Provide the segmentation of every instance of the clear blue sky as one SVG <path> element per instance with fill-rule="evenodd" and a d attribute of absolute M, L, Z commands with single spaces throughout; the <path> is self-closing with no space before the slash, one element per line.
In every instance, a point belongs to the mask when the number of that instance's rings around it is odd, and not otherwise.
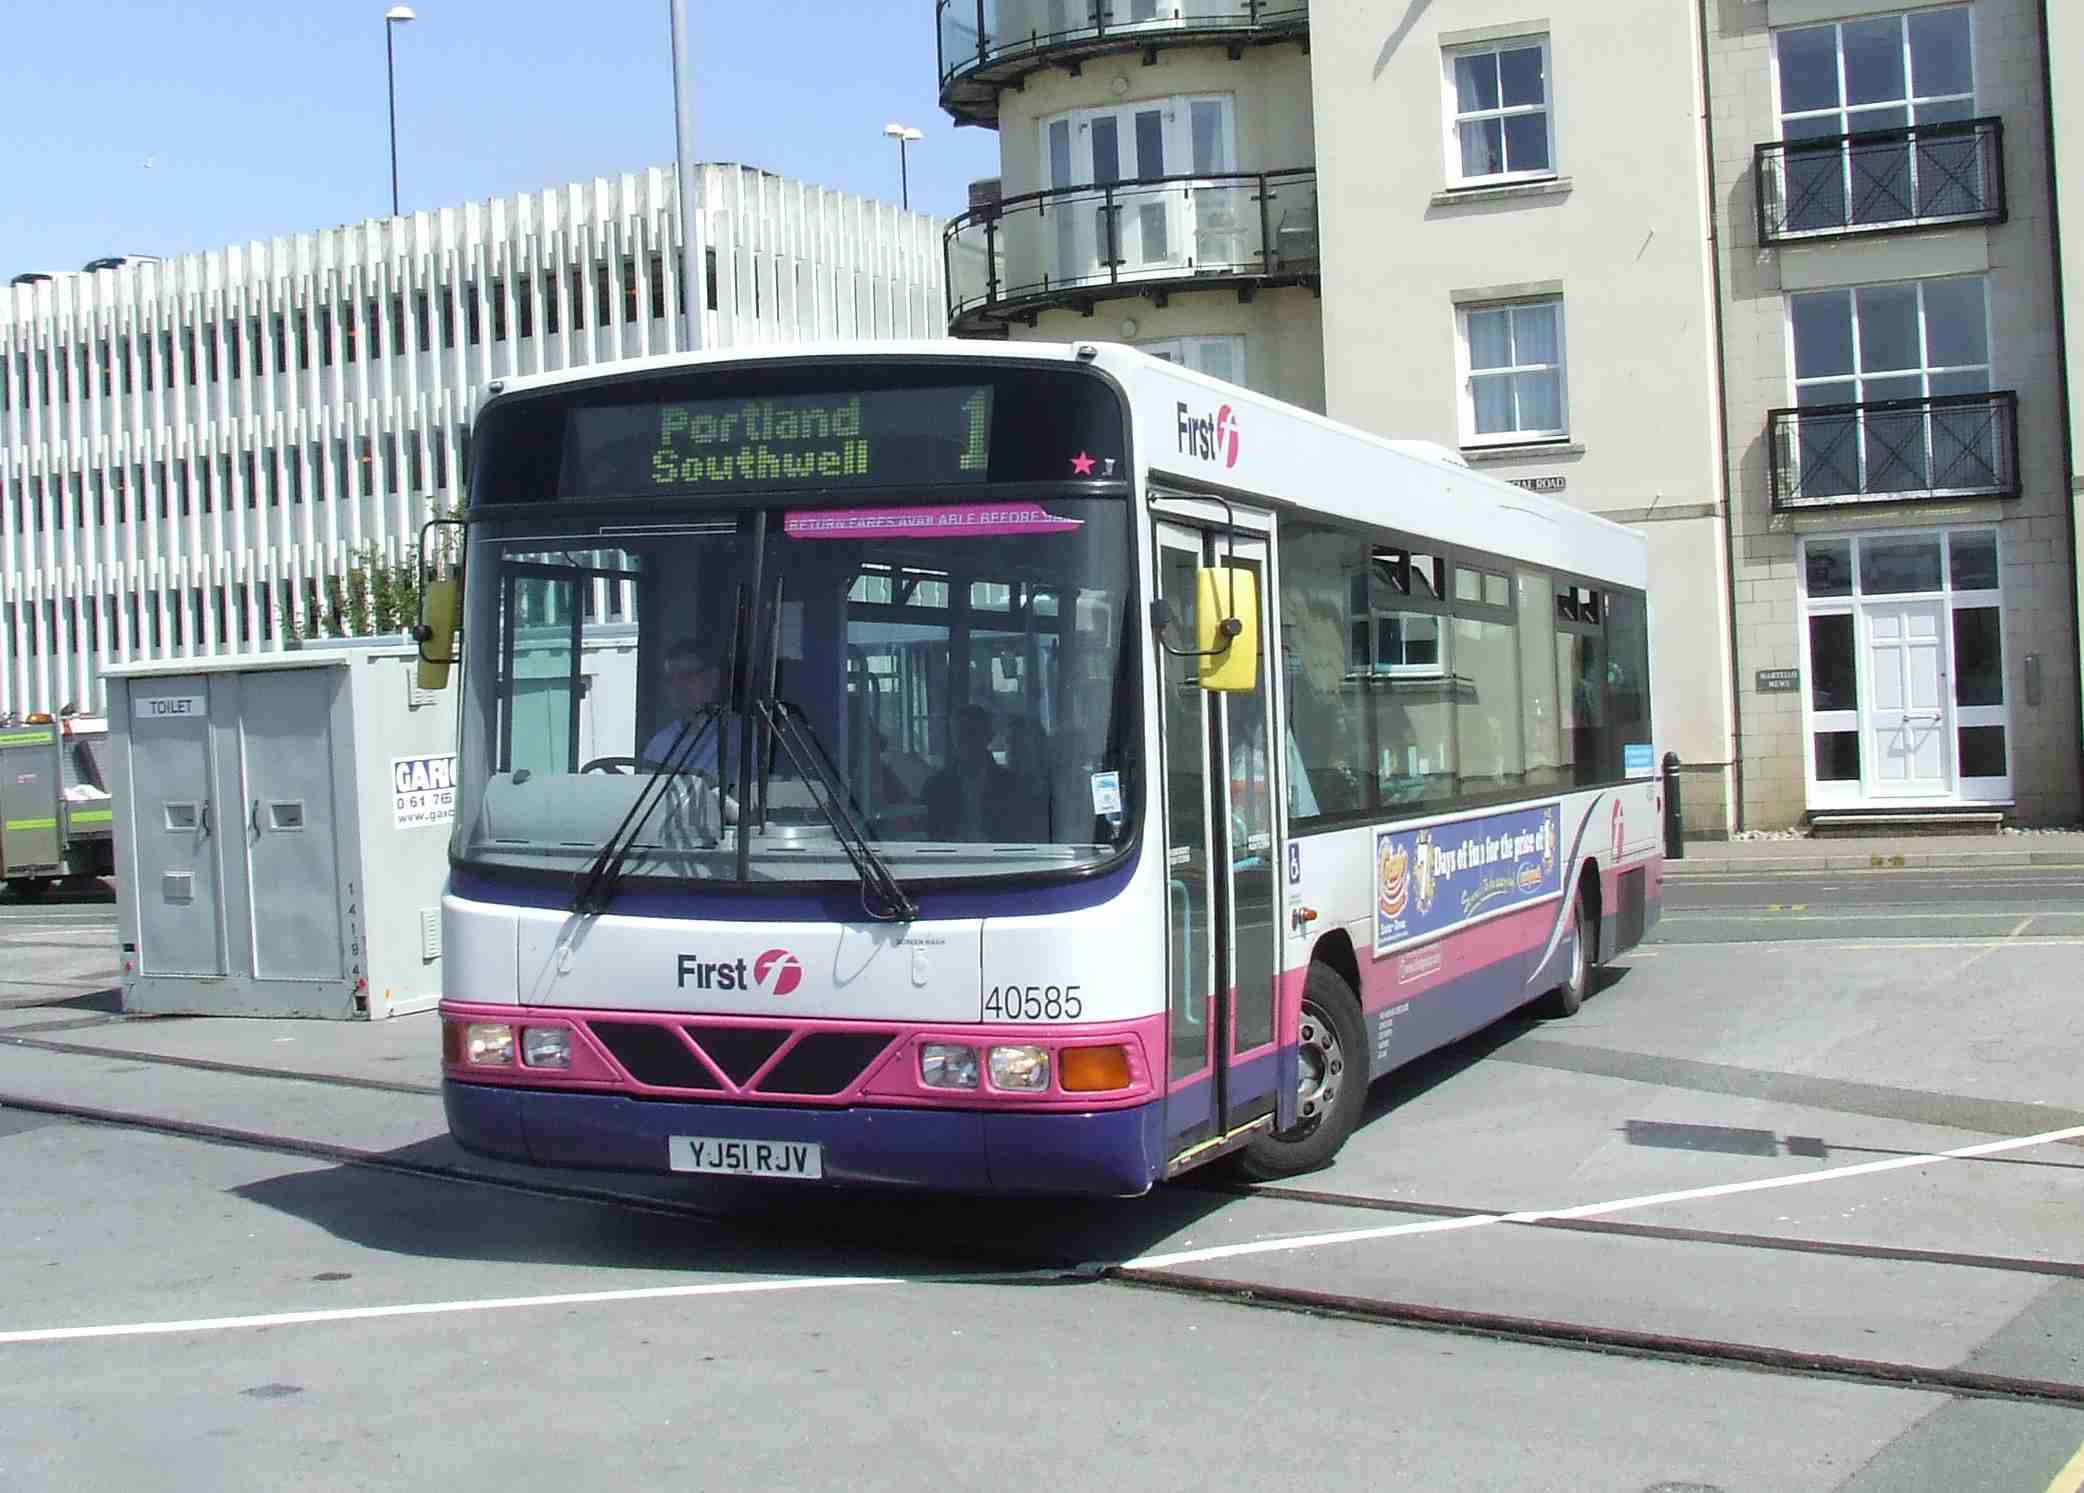
<path fill-rule="evenodd" d="M 184 253 L 387 215 L 390 197 L 383 13 L 392 0 L 8 0 L 0 34 L 1 279 L 26 269 L 70 270 L 107 253 Z M 400 201 L 407 212 L 673 163 L 674 156 L 669 0 L 414 0 L 418 21 L 396 28 Z M 997 174 L 997 134 L 953 125 L 936 105 L 934 0 L 689 0 L 696 155 L 897 201 L 897 145 L 880 132 L 893 119 L 927 131 L 909 150 L 913 209 L 947 216 L 963 209 L 969 180 Z"/>

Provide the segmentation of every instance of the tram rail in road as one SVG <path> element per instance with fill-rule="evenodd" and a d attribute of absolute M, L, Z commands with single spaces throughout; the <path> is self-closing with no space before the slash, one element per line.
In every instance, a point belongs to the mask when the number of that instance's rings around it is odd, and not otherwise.
<path fill-rule="evenodd" d="M 1162 1253 L 1118 1261 L 1083 1261 L 959 1245 L 964 1258 L 990 1258 L 993 1269 L 948 1271 L 945 1260 L 914 1250 L 935 1271 L 925 1275 L 809 1277 L 764 1284 L 768 1288 L 932 1282 L 1006 1283 L 1087 1279 L 1420 1330 L 1449 1332 L 1631 1356 L 1738 1367 L 1760 1372 L 1912 1388 L 1950 1395 L 2084 1407 L 2084 1383 L 1995 1374 L 1949 1366 L 1821 1353 L 1794 1347 L 1635 1330 L 1599 1323 L 1548 1319 L 1195 1273 L 1192 1264 L 1250 1253 L 1305 1249 L 1353 1237 L 1345 1231 L 1207 1250 Z M 808 1233 L 745 1214 L 667 1199 L 392 1157 L 334 1143 L 1 1093 L 0 1108 L 390 1172 L 438 1184 L 475 1187 L 774 1235 L 798 1243 L 827 1239 L 826 1231 L 812 1224 Z M 1498 1225 L 1550 1228 L 1687 1244 L 1708 1244 L 2084 1279 L 2084 1263 L 1662 1227 L 1570 1215 L 1665 1202 L 1658 1196 L 1545 1213 L 1496 1212 L 1398 1199 L 1378 1199 L 1286 1186 L 1196 1189 L 1424 1218 L 1410 1230 Z M 0 1345 L 90 1337 L 197 1332 L 457 1310 L 514 1309 L 701 1293 L 691 1287 L 504 1298 L 486 1302 L 425 1303 L 78 1328 L 0 1330 Z M 1846 1176 L 2017 1149 L 2084 1134 L 2084 1126 L 2066 1131 L 1833 1170 Z M 1694 1190 L 1701 1195 L 1830 1180 L 1828 1172 Z M 323 1083 L 323 1077 L 277 1070 L 270 1075 L 295 1083 Z M 1404 1230 L 1394 1226 L 1373 1233 L 1392 1238 Z"/>

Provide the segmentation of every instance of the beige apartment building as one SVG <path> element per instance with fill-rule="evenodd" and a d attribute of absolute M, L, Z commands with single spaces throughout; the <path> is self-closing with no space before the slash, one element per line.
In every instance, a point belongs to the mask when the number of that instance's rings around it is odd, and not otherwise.
<path fill-rule="evenodd" d="M 2084 8 L 2070 0 L 2041 0 L 2046 33 L 2043 85 L 2049 100 L 2049 133 L 2053 144 L 2054 202 L 2050 225 L 2055 233 L 2062 297 L 2056 311 L 2062 338 L 2060 354 L 2065 372 L 2068 414 L 2065 469 L 2070 497 L 2068 540 L 2075 559 L 2071 573 L 2080 628 L 2084 632 L 2084 399 L 2078 392 L 2078 380 L 2084 380 L 2084 99 L 2054 86 L 2054 57 L 2073 59 L 2066 80 L 2074 84 L 2077 58 L 2084 57 Z"/>
<path fill-rule="evenodd" d="M 2033 823 L 2074 818 L 2079 808 L 2076 595 L 2063 362 L 2050 308 L 2057 299 L 2045 52 L 2037 0 L 1879 6 L 1842 0 L 1767 0 L 1713 7 L 1707 50 L 1721 279 L 1728 472 L 1737 592 L 1734 614 L 1747 822 L 1771 823 L 1822 810 L 1982 804 Z M 1767 692 L 1793 670 L 1799 689 Z"/>
<path fill-rule="evenodd" d="M 2069 821 L 2079 812 L 2077 418 L 2066 395 L 2063 333 L 2048 308 L 2065 304 L 2073 346 L 2084 271 L 2061 272 L 2050 156 L 2084 157 L 2079 108 L 2049 107 L 2084 38 L 2080 5 L 2032 0 L 1559 0 L 1536 9 L 1510 0 L 939 0 L 941 99 L 957 120 L 999 129 L 1002 166 L 946 233 L 951 328 L 960 335 L 1121 340 L 1384 434 L 1440 441 L 1473 465 L 1635 527 L 1649 539 L 1656 582 L 1653 665 L 1661 744 L 1683 758 L 1689 833 L 1786 826 L 1811 815 L 2000 814 L 2024 823 Z"/>

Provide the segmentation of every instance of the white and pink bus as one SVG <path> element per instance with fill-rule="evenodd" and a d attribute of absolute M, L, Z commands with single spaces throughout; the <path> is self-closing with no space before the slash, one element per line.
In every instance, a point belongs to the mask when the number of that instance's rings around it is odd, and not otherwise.
<path fill-rule="evenodd" d="M 1262 1179 L 1321 1166 L 1354 1130 L 1371 1079 L 1532 1002 L 1574 1012 L 1602 961 L 1639 940 L 1658 914 L 1663 870 L 1643 540 L 1621 527 L 1479 474 L 1441 448 L 1381 439 L 1118 345 L 936 342 L 664 358 L 492 383 L 477 414 L 461 583 L 426 588 L 428 681 L 444 679 L 452 630 L 461 664 L 457 811 L 444 913 L 443 1086 L 451 1131 L 470 1150 L 536 1164 L 976 1190 L 1128 1194 L 1225 1155 Z"/>

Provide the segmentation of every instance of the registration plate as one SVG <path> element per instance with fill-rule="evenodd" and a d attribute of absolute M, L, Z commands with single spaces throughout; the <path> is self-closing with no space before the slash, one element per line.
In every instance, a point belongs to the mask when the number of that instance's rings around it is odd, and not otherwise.
<path fill-rule="evenodd" d="M 771 1141 L 728 1138 L 674 1136 L 669 1138 L 669 1164 L 672 1171 L 797 1179 L 822 1179 L 821 1147 L 816 1143 Z"/>

